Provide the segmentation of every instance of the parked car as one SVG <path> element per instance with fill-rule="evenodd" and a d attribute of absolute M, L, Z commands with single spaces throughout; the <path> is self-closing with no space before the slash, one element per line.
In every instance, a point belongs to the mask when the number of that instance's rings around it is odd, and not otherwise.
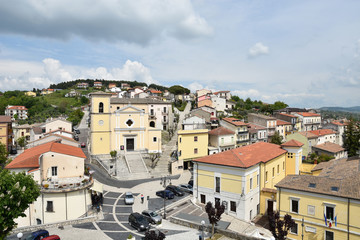
<path fill-rule="evenodd" d="M 125 204 L 130 205 L 134 204 L 134 197 L 132 193 L 133 192 L 126 192 L 125 195 L 125 199 L 124 197 Z"/>
<path fill-rule="evenodd" d="M 17 154 L 17 149 L 13 148 L 10 150 L 10 154 L 12 155 Z"/>
<path fill-rule="evenodd" d="M 48 237 L 46 237 L 41 240 L 60 240 L 60 237 L 57 235 L 51 235 Z"/>
<path fill-rule="evenodd" d="M 76 134 L 80 134 L 80 130 L 78 129 L 76 129 L 74 130 Z"/>
<path fill-rule="evenodd" d="M 81 143 L 81 148 L 85 148 L 86 147 L 86 143 L 84 142 Z"/>
<path fill-rule="evenodd" d="M 74 140 L 79 141 L 79 136 L 78 135 L 74 135 Z"/>
<path fill-rule="evenodd" d="M 28 236 L 27 236 L 26 240 L 39 240 L 49 236 L 49 232 L 46 230 L 40 229 L 42 230 L 40 230 L 33 232 Z"/>
<path fill-rule="evenodd" d="M 161 224 L 162 220 L 162 219 L 161 215 L 160 215 L 154 211 L 150 210 L 145 210 L 142 212 L 142 216 L 143 214 L 147 219 L 149 223 L 156 224 Z"/>
<path fill-rule="evenodd" d="M 189 184 L 182 184 L 178 185 L 179 188 L 185 192 L 192 194 L 193 194 L 193 187 Z"/>
<path fill-rule="evenodd" d="M 184 196 L 184 192 L 178 187 L 174 185 L 168 185 L 166 188 L 166 190 L 170 190 L 171 191 L 177 196 Z"/>
<path fill-rule="evenodd" d="M 156 195 L 166 199 L 173 199 L 174 197 L 174 193 L 172 191 L 168 190 L 160 190 L 162 191 L 158 191 L 157 190 Z"/>
<path fill-rule="evenodd" d="M 193 180 L 189 180 L 188 184 L 192 186 L 193 188 Z"/>
<path fill-rule="evenodd" d="M 128 221 L 130 225 L 139 231 L 144 231 L 150 228 L 150 226 L 148 221 L 144 216 L 137 212 L 134 212 L 129 215 Z"/>

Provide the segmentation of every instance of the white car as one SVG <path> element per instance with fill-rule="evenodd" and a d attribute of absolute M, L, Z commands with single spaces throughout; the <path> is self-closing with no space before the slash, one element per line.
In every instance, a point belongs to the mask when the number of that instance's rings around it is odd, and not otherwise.
<path fill-rule="evenodd" d="M 179 187 L 179 188 L 183 190 L 183 191 L 188 193 L 193 194 L 193 187 L 189 184 L 181 184 L 177 186 Z"/>
<path fill-rule="evenodd" d="M 126 205 L 130 205 L 134 204 L 134 197 L 132 193 L 133 192 L 127 192 L 126 191 L 124 200 Z"/>

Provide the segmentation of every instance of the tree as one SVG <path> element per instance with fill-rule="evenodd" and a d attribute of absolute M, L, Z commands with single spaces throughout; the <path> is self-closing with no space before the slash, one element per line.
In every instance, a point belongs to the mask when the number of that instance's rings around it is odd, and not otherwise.
<path fill-rule="evenodd" d="M 155 168 L 157 164 L 157 163 L 160 159 L 160 154 L 158 153 L 149 153 L 149 157 L 151 161 L 151 168 Z"/>
<path fill-rule="evenodd" d="M 281 145 L 282 143 L 283 138 L 278 132 L 274 132 L 276 133 L 271 137 L 271 141 L 270 142 L 274 144 Z"/>
<path fill-rule="evenodd" d="M 145 240 L 162 240 L 166 238 L 165 234 L 160 231 L 157 234 L 156 231 L 152 230 L 147 230 L 145 233 Z"/>
<path fill-rule="evenodd" d="M 6 148 L 6 145 L 0 142 L 0 170 L 6 166 L 6 165 L 9 161 L 8 157 L 7 159 L 8 153 L 8 152 Z"/>
<path fill-rule="evenodd" d="M 185 94 L 189 94 L 190 92 L 190 90 L 179 85 L 173 85 L 175 86 L 171 86 L 169 89 L 169 92 L 175 94 L 173 95 Z"/>
<path fill-rule="evenodd" d="M 274 101 L 273 108 L 275 110 L 277 110 L 282 109 L 288 107 L 288 105 L 281 101 L 276 101 L 275 103 Z"/>
<path fill-rule="evenodd" d="M 15 219 L 19 217 L 24 217 L 26 216 L 24 212 L 29 206 L 33 202 L 35 201 L 40 194 L 40 190 L 38 186 L 31 175 L 26 175 L 24 172 L 18 173 L 11 172 L 5 169 L 0 170 L 0 233 L 0 239 L 4 239 L 16 226 Z"/>
<path fill-rule="evenodd" d="M 295 226 L 295 222 L 292 218 L 291 215 L 286 214 L 284 217 L 284 220 L 282 220 L 281 221 L 279 211 L 273 213 L 273 214 L 268 216 L 269 222 L 269 226 L 270 230 L 275 238 L 275 239 L 280 240 L 285 240 L 289 229 Z"/>
<path fill-rule="evenodd" d="M 112 150 L 111 152 L 110 150 L 110 156 L 113 158 L 115 158 L 117 154 L 117 151 L 116 150 Z"/>
<path fill-rule="evenodd" d="M 26 146 L 27 142 L 25 137 L 23 136 L 24 137 L 20 137 L 17 141 L 18 145 L 23 148 Z"/>
<path fill-rule="evenodd" d="M 213 207 L 211 202 L 208 202 L 205 207 L 205 210 L 208 215 L 209 221 L 211 225 L 212 223 L 212 237 L 214 234 L 214 227 L 221 218 L 221 216 L 224 212 L 225 211 L 225 207 L 222 203 L 221 206 L 219 201 L 216 201 L 215 203 L 215 207 Z"/>
<path fill-rule="evenodd" d="M 353 119 L 351 119 L 344 133 L 344 142 L 343 146 L 346 150 L 348 152 L 348 156 L 350 157 L 355 156 L 358 154 L 359 148 L 360 132 L 359 128 L 360 128 L 359 124 L 356 124 Z"/>

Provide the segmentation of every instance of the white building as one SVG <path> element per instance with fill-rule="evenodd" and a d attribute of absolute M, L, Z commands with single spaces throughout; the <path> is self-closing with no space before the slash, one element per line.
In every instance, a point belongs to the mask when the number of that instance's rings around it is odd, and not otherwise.
<path fill-rule="evenodd" d="M 206 122 L 205 118 L 204 118 L 197 116 L 192 116 L 187 118 L 182 121 L 182 130 L 189 130 L 202 129 L 206 129 Z"/>
<path fill-rule="evenodd" d="M 24 106 L 14 106 L 8 105 L 5 110 L 5 114 L 6 116 L 10 116 L 13 122 L 15 119 L 15 115 L 18 117 L 16 118 L 20 120 L 27 119 L 28 117 L 28 109 Z"/>
<path fill-rule="evenodd" d="M 234 149 L 236 146 L 235 136 L 235 132 L 228 129 L 224 127 L 219 127 L 209 131 L 209 145 L 213 147 L 216 147 L 219 153 L 220 152 L 227 151 L 227 150 Z"/>
<path fill-rule="evenodd" d="M 319 128 L 321 124 L 321 115 L 319 114 L 308 112 L 296 112 L 292 114 L 298 117 L 299 117 L 299 121 L 301 122 L 301 127 L 302 131 L 308 131 L 315 130 L 319 129 Z"/>
<path fill-rule="evenodd" d="M 18 156 L 9 164 L 5 168 L 15 172 L 22 172 L 33 175 L 35 181 L 41 186 L 40 195 L 36 201 L 25 211 L 26 217 L 15 219 L 19 227 L 57 222 L 76 219 L 83 215 L 88 211 L 91 201 L 89 189 L 93 185 L 93 181 L 89 177 L 84 175 L 84 161 L 86 157 L 80 148 L 59 143 L 54 142 L 50 142 L 26 150 Z"/>

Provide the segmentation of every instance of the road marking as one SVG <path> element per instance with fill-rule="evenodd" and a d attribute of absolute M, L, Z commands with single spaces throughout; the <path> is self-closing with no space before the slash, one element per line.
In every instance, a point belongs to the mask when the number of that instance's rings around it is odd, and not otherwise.
<path fill-rule="evenodd" d="M 189 213 L 190 214 L 191 214 L 199 209 L 196 208 Z"/>

